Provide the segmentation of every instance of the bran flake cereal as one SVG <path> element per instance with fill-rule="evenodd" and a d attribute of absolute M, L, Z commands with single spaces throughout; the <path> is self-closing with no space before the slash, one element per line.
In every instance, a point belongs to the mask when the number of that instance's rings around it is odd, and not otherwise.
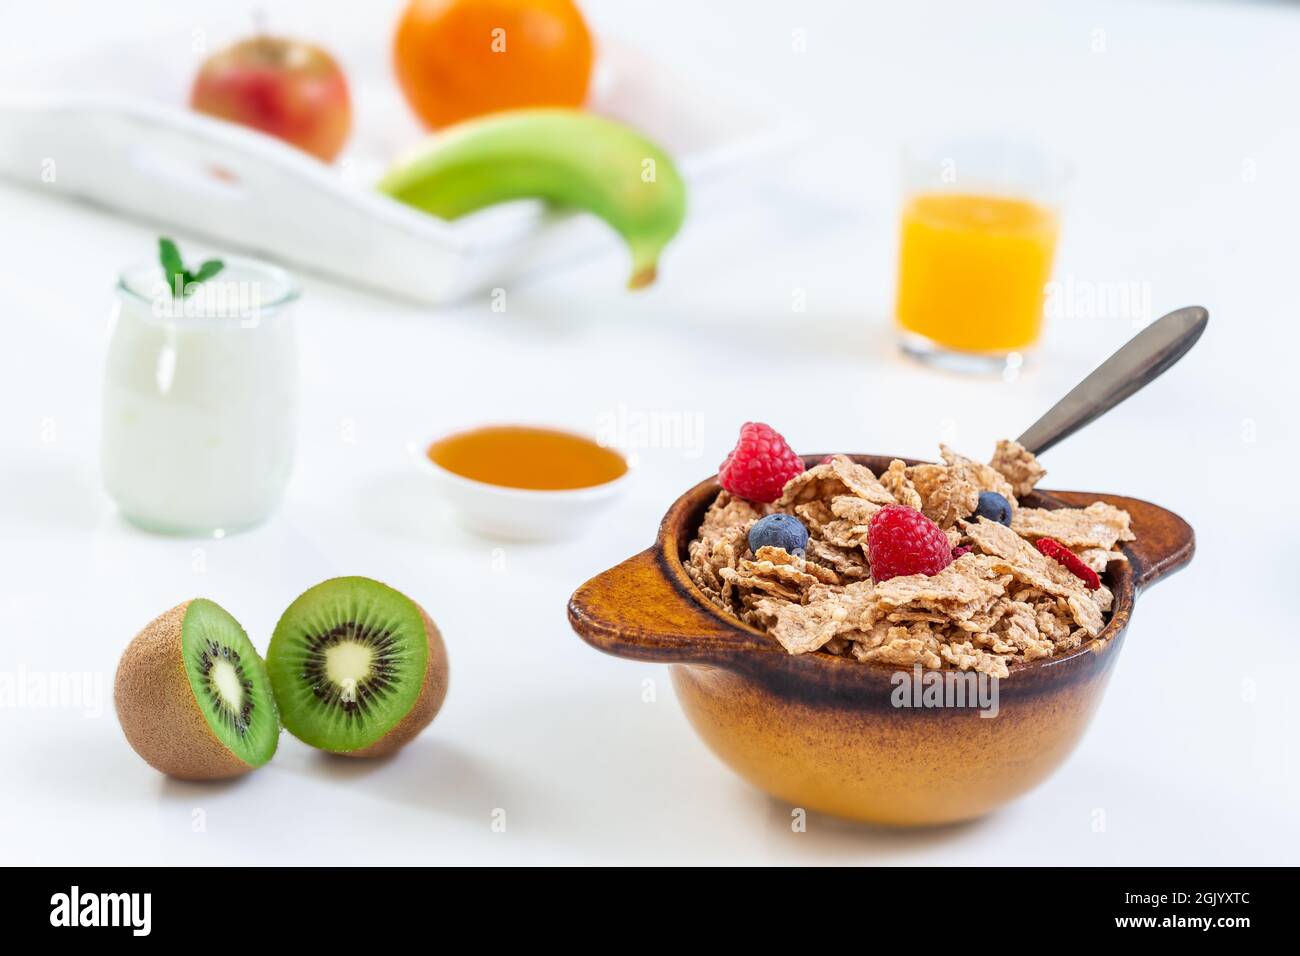
<path fill-rule="evenodd" d="M 1060 509 L 1055 511 L 1035 508 L 1018 509 L 1013 515 L 1012 529 L 1021 536 L 1035 540 L 1042 537 L 1051 537 L 1072 550 L 1081 549 L 1114 550 L 1117 543 L 1133 540 L 1128 513 L 1104 502 L 1095 502 L 1083 509 Z"/>
<path fill-rule="evenodd" d="M 895 459 L 880 476 L 845 456 L 835 456 L 789 480 L 775 504 L 754 504 L 721 490 L 688 548 L 686 572 L 710 603 L 769 634 L 790 654 L 820 653 L 889 666 L 968 670 L 1006 678 L 1014 666 L 1073 650 L 1102 631 L 1114 597 L 1105 585 L 1092 592 L 1063 565 L 1039 553 L 1033 542 L 1042 536 L 1057 539 L 1097 572 L 1125 559 L 1119 545 L 1134 539 L 1127 512 L 1100 501 L 1083 508 L 1042 509 L 1018 504 L 1046 473 L 1033 455 L 1015 442 L 1001 441 L 988 465 L 941 447 L 942 463 L 909 466 Z M 934 576 L 900 575 L 878 583 L 871 578 L 866 535 L 873 515 L 888 503 L 919 509 L 945 531 L 951 545 L 971 548 Z M 769 546 L 751 554 L 746 536 L 756 520 L 775 511 L 794 515 L 809 529 L 809 540 L 802 557 Z M 1011 528 L 975 515 L 980 491 L 996 491 L 1014 508 Z"/>
<path fill-rule="evenodd" d="M 1011 483 L 1014 494 L 1017 498 L 1027 496 L 1046 473 L 1045 469 L 1039 464 L 1035 456 L 1017 442 L 1003 439 L 998 442 L 990 465 Z"/>

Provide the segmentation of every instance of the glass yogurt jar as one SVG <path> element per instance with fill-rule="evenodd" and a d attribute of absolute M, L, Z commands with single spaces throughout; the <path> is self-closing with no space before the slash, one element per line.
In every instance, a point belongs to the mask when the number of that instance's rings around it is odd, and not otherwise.
<path fill-rule="evenodd" d="M 130 269 L 120 275 L 106 365 L 103 399 L 102 472 L 106 488 L 125 518 L 144 529 L 160 533 L 220 535 L 255 526 L 267 518 L 279 502 L 292 469 L 297 427 L 298 364 L 291 309 L 299 290 L 289 273 L 255 261 L 229 259 L 219 275 L 195 286 L 188 295 L 174 295 L 157 263 Z"/>

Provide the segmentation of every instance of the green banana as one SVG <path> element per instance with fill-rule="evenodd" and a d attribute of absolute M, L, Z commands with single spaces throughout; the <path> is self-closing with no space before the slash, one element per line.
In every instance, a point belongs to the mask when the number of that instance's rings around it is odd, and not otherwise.
<path fill-rule="evenodd" d="M 629 288 L 641 288 L 654 280 L 660 253 L 681 227 L 686 207 L 685 184 L 668 155 L 637 132 L 615 121 L 576 110 L 540 109 L 499 113 L 461 123 L 429 139 L 415 153 L 399 161 L 382 179 L 377 188 L 399 201 L 449 220 L 500 202 L 524 198 L 536 198 L 589 211 L 606 221 L 627 243 L 633 261 Z"/>

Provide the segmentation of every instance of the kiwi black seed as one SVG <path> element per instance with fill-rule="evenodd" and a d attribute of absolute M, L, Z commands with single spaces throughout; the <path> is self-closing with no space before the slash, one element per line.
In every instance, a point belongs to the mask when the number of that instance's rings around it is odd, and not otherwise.
<path fill-rule="evenodd" d="M 184 779 L 215 779 L 240 775 L 266 763 L 277 749 L 280 724 L 266 667 L 240 625 L 229 613 L 211 601 L 195 598 L 160 615 L 134 638 L 122 655 L 115 678 L 115 708 L 128 742 L 145 761 L 165 774 Z"/>
<path fill-rule="evenodd" d="M 283 614 L 274 631 L 266 657 L 270 679 L 286 729 L 306 743 L 328 751 L 353 756 L 380 756 L 399 749 L 430 723 L 444 702 L 448 681 L 447 653 L 437 626 L 416 602 L 382 583 L 360 576 L 328 579 L 300 595 Z"/>

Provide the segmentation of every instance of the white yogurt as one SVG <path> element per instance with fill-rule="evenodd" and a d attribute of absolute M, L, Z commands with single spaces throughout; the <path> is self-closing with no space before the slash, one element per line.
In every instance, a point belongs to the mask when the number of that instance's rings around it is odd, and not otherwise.
<path fill-rule="evenodd" d="M 236 260 L 185 300 L 173 300 L 162 284 L 159 266 L 143 267 L 124 273 L 119 284 L 104 383 L 102 467 L 105 486 L 127 519 L 147 529 L 167 533 L 219 533 L 243 529 L 261 523 L 278 504 L 291 471 L 296 441 L 298 378 L 296 346 L 290 308 L 298 293 L 288 273 L 262 264 Z"/>

